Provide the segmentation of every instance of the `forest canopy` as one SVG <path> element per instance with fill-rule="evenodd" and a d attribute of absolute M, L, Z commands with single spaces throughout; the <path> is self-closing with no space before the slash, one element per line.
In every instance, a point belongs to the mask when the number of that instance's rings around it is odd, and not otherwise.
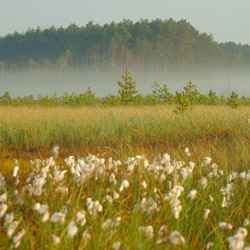
<path fill-rule="evenodd" d="M 101 25 L 90 22 L 85 26 L 79 27 L 75 24 L 71 24 L 66 28 L 60 27 L 56 29 L 53 25 L 49 28 L 42 30 L 38 27 L 37 29 L 30 29 L 24 33 L 19 33 L 9 34 L 4 37 L 0 37 L 0 68 L 2 72 L 6 70 L 36 70 L 41 69 L 52 70 L 56 69 L 62 71 L 71 68 L 78 71 L 82 69 L 95 71 L 119 69 L 121 72 L 132 67 L 136 71 L 141 73 L 154 71 L 159 72 L 168 70 L 185 71 L 190 71 L 195 68 L 204 68 L 214 71 L 225 68 L 247 68 L 250 64 L 250 46 L 246 45 L 236 44 L 232 42 L 224 43 L 218 43 L 214 41 L 213 36 L 198 31 L 186 20 L 175 21 L 174 19 L 164 20 L 158 19 L 150 21 L 146 19 L 142 19 L 134 23 L 129 20 L 124 20 L 119 23 L 112 22 L 108 24 Z"/>

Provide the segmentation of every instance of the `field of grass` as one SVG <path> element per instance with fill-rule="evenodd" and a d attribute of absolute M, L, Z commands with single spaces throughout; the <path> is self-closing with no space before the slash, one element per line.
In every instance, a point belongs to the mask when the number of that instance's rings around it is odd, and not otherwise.
<path fill-rule="evenodd" d="M 18 243 L 20 249 L 112 249 L 132 249 L 205 249 L 207 245 L 213 244 L 213 249 L 241 249 L 250 242 L 250 237 L 245 235 L 249 229 L 250 209 L 249 195 L 250 191 L 250 125 L 248 121 L 250 114 L 249 108 L 244 107 L 234 110 L 221 106 L 195 106 L 192 111 L 184 115 L 175 115 L 171 106 L 152 106 L 150 107 L 96 107 L 82 108 L 0 107 L 0 169 L 5 179 L 0 178 L 0 249 L 8 249 Z M 60 147 L 58 159 L 47 158 L 52 155 L 52 149 L 56 144 Z M 8 229 L 15 221 L 18 226 L 12 235 L 8 236 Z M 209 211 L 208 217 L 204 218 L 205 211 Z M 18 232 L 26 233 L 17 238 Z M 236 243 L 243 247 L 233 248 Z M 190 156 L 184 151 L 189 148 Z M 212 161 L 208 159 L 204 161 L 204 157 L 210 157 Z M 10 220 L 13 212 L 14 218 Z"/>
<path fill-rule="evenodd" d="M 231 164 L 248 161 L 249 150 L 250 127 L 247 122 L 250 116 L 249 108 L 242 107 L 236 110 L 231 110 L 227 107 L 216 107 L 202 106 L 194 107 L 193 111 L 183 116 L 172 113 L 173 107 L 163 106 L 153 106 L 151 107 L 125 107 L 103 108 L 94 107 L 88 108 L 30 108 L 0 107 L 0 147 L 7 155 L 3 153 L 4 157 L 13 153 L 23 155 L 33 155 L 45 157 L 55 144 L 60 144 L 63 156 L 71 154 L 101 153 L 106 152 L 114 157 L 125 157 L 139 153 L 155 154 L 167 151 L 177 156 L 187 146 L 198 156 L 202 154 L 209 154 L 219 160 Z"/>

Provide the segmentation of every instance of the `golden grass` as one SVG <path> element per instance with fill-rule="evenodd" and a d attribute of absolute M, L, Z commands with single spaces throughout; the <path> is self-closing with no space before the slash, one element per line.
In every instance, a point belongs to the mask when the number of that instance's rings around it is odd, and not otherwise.
<path fill-rule="evenodd" d="M 171 106 L 144 106 L 140 107 L 95 107 L 77 108 L 57 107 L 53 108 L 39 107 L 0 107 L 0 133 L 1 159 L 6 159 L 14 156 L 23 158 L 32 157 L 45 157 L 49 155 L 52 147 L 57 143 L 62 149 L 62 157 L 72 154 L 84 155 L 89 152 L 96 153 L 106 153 L 118 158 L 124 158 L 130 155 L 146 153 L 148 157 L 160 153 L 168 152 L 178 158 L 182 154 L 185 147 L 189 147 L 192 152 L 198 157 L 202 155 L 210 155 L 216 160 L 232 166 L 236 161 L 244 165 L 248 163 L 250 130 L 250 125 L 248 124 L 249 108 L 244 107 L 234 110 L 221 106 L 195 106 L 192 111 L 184 115 L 175 115 Z"/>

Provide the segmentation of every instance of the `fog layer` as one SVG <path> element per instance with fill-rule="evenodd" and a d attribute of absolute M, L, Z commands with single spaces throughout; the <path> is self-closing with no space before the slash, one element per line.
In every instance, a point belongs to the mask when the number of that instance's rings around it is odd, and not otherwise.
<path fill-rule="evenodd" d="M 39 94 L 46 95 L 50 95 L 56 92 L 60 97 L 65 92 L 71 93 L 74 92 L 77 94 L 86 92 L 88 85 L 95 92 L 98 97 L 103 97 L 109 94 L 117 94 L 119 87 L 116 82 L 121 79 L 121 71 L 109 73 L 105 72 L 91 72 L 87 71 L 79 72 L 70 71 L 64 72 L 24 72 L 5 72 L 0 74 L 0 92 L 2 95 L 5 91 L 9 91 L 10 95 L 14 97 L 33 94 L 36 98 Z M 223 94 L 228 95 L 232 90 L 236 90 L 241 95 L 250 96 L 250 72 L 246 70 L 242 71 L 226 70 L 222 70 L 215 73 L 197 71 L 192 73 L 188 73 L 182 74 L 177 72 L 159 73 L 149 73 L 145 72 L 144 74 L 133 72 L 131 71 L 138 90 L 144 95 L 153 91 L 151 86 L 155 80 L 161 85 L 166 84 L 170 91 L 182 90 L 184 85 L 191 79 L 197 85 L 198 89 L 201 93 L 207 93 L 211 87 L 219 95 Z"/>

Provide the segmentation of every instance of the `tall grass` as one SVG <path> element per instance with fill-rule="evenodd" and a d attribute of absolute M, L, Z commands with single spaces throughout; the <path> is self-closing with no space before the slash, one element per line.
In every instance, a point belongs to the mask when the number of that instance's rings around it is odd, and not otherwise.
<path fill-rule="evenodd" d="M 115 107 L 103 108 L 99 107 L 79 108 L 68 108 L 58 107 L 54 108 L 18 107 L 0 107 L 0 145 L 2 152 L 2 157 L 9 156 L 14 152 L 20 155 L 43 155 L 49 153 L 54 144 L 58 144 L 64 150 L 63 155 L 87 152 L 100 153 L 106 153 L 115 157 L 126 157 L 134 154 L 145 153 L 149 156 L 168 151 L 176 157 L 186 146 L 190 148 L 196 156 L 207 154 L 212 156 L 216 160 L 232 166 L 237 162 L 243 165 L 248 163 L 250 130 L 250 125 L 248 124 L 249 112 L 247 107 L 242 107 L 236 110 L 231 110 L 227 107 L 221 107 L 195 106 L 193 111 L 184 115 L 176 115 L 172 112 L 173 108 L 168 106 L 153 106 L 149 107 Z"/>

